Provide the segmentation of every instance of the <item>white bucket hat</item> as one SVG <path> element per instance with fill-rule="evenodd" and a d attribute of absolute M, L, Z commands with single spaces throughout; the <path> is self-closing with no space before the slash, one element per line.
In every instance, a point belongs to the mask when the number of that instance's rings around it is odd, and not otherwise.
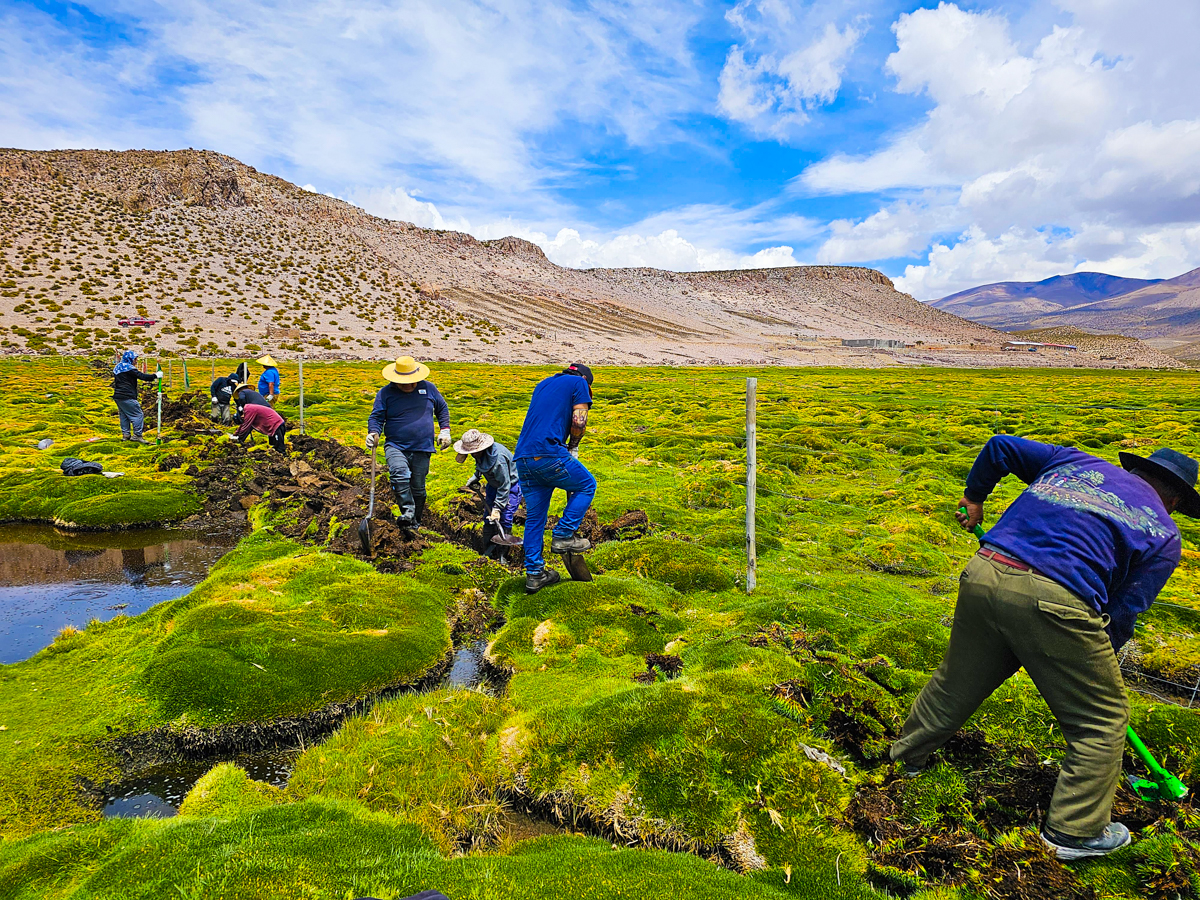
<path fill-rule="evenodd" d="M 457 454 L 456 461 L 461 464 L 472 454 L 484 450 L 493 445 L 494 441 L 493 437 L 476 429 L 468 429 L 453 446 Z"/>

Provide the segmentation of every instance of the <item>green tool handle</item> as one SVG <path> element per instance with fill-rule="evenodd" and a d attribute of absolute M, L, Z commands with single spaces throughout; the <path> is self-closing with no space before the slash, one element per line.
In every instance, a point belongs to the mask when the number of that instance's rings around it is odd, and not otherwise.
<path fill-rule="evenodd" d="M 980 524 L 976 524 L 971 531 L 974 536 L 981 540 L 984 538 L 985 532 Z M 966 516 L 968 513 L 966 507 L 960 507 L 958 511 Z"/>
<path fill-rule="evenodd" d="M 1169 777 L 1171 773 L 1160 765 L 1131 726 L 1127 726 L 1127 737 L 1131 746 L 1148 770 L 1158 777 Z"/>

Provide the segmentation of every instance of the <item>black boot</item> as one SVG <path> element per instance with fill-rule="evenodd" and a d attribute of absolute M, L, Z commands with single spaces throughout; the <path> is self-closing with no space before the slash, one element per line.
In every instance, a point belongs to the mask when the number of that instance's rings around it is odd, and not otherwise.
<path fill-rule="evenodd" d="M 535 593 L 544 587 L 556 584 L 561 580 L 557 571 L 549 568 L 544 568 L 540 573 L 528 573 L 525 584 L 525 590 L 527 594 L 531 594 Z"/>
<path fill-rule="evenodd" d="M 415 508 L 414 519 L 415 524 L 418 528 L 421 526 L 423 514 L 426 504 L 426 496 L 422 495 L 423 496 L 414 496 L 414 504 Z"/>

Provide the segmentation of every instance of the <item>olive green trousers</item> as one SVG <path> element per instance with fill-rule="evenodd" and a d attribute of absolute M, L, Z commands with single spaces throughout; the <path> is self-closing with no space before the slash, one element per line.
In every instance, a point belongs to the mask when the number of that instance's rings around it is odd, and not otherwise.
<path fill-rule="evenodd" d="M 930 755 L 954 734 L 996 688 L 1023 666 L 1057 720 L 1068 746 L 1045 821 L 1047 827 L 1070 837 L 1095 837 L 1109 824 L 1111 807 L 1120 776 L 1130 707 L 1118 661 L 1105 630 L 1108 619 L 1052 579 L 975 556 L 963 571 L 949 644 L 943 662 L 916 699 L 899 740 L 890 748 L 891 759 L 922 767 Z"/>

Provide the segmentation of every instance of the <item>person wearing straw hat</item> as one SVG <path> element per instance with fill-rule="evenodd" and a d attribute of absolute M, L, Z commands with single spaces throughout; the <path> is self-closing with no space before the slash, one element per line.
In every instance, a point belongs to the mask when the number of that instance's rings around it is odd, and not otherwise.
<path fill-rule="evenodd" d="M 1046 846 L 1064 861 L 1106 855 L 1130 843 L 1129 829 L 1109 817 L 1120 775 L 1129 714 L 1128 698 L 1116 653 L 1133 635 L 1137 615 L 1148 609 L 1181 559 L 1181 540 L 1172 512 L 1200 519 L 1197 461 L 1172 449 L 1159 449 L 1146 458 L 1122 452 L 1119 467 L 1074 448 L 1051 445 L 1008 435 L 996 435 L 988 441 L 969 473 L 957 520 L 968 531 L 983 522 L 983 503 L 1001 479 L 1011 473 L 1029 485 L 981 540 L 981 547 L 963 572 L 947 651 L 941 665 L 918 696 L 891 755 L 907 775 L 918 776 L 930 757 L 1002 683 L 1023 666 L 1059 723 L 1067 748 L 1041 833 Z"/>
<path fill-rule="evenodd" d="M 258 393 L 263 396 L 270 407 L 274 408 L 279 397 L 281 382 L 280 375 L 278 371 L 277 364 L 268 353 L 255 361 L 264 367 L 264 371 L 262 372 L 258 381 Z"/>
<path fill-rule="evenodd" d="M 492 436 L 473 428 L 464 432 L 460 440 L 455 443 L 456 460 L 460 465 L 469 457 L 474 457 L 475 469 L 466 486 L 473 488 L 486 480 L 484 501 L 487 510 L 481 536 L 488 556 L 498 556 L 503 550 L 491 540 L 501 530 L 510 530 L 517 507 L 523 499 L 512 453 L 503 445 L 494 441 Z"/>
<path fill-rule="evenodd" d="M 384 438 L 385 459 L 393 492 L 401 513 L 397 524 L 409 531 L 419 528 L 426 501 L 426 482 L 431 454 L 435 451 L 435 418 L 438 426 L 436 446 L 444 450 L 451 445 L 449 406 L 434 384 L 428 381 L 429 368 L 404 355 L 384 368 L 382 374 L 389 383 L 378 391 L 368 422 L 368 431 L 365 446 L 368 453 L 373 453 L 381 434 Z"/>
<path fill-rule="evenodd" d="M 235 412 L 233 418 L 235 425 L 240 423 L 245 407 L 249 405 L 254 405 L 270 407 L 271 406 L 263 396 L 248 383 L 235 383 L 232 388 L 232 398 L 234 402 Z"/>

